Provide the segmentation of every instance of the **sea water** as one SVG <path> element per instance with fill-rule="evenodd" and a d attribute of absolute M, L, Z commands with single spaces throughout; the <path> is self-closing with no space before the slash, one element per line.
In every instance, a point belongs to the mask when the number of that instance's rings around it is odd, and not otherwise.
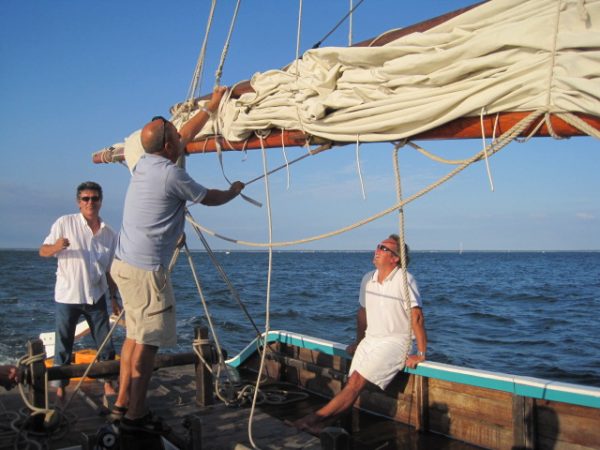
<path fill-rule="evenodd" d="M 600 387 L 600 252 L 412 252 L 410 270 L 417 279 L 422 297 L 429 343 L 427 355 L 429 360 L 474 368 Z M 280 251 L 273 254 L 269 317 L 269 329 L 294 331 L 349 344 L 354 338 L 359 285 L 363 274 L 372 269 L 372 252 L 308 252 Z M 194 265 L 220 343 L 231 356 L 238 352 L 260 331 L 265 329 L 266 315 L 268 254 L 264 252 L 232 252 L 216 252 L 217 258 L 251 318 L 248 318 L 204 252 L 193 252 Z M 53 288 L 55 279 L 56 260 L 39 258 L 37 251 L 0 250 L 0 363 L 14 362 L 25 353 L 26 341 L 54 328 Z M 194 327 L 208 324 L 187 259 L 182 254 L 172 274 L 177 300 L 178 346 L 170 351 L 190 351 Z M 115 342 L 119 348 L 124 336 L 123 330 L 117 329 Z M 77 346 L 90 347 L 92 342 L 88 336 Z"/>

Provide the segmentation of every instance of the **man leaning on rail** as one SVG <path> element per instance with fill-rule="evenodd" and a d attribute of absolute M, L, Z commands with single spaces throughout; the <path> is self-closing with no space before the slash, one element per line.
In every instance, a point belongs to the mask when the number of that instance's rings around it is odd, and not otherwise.
<path fill-rule="evenodd" d="M 208 189 L 194 181 L 185 170 L 174 164 L 183 153 L 186 145 L 203 127 L 212 113 L 216 111 L 226 89 L 219 87 L 214 89 L 210 102 L 178 131 L 172 123 L 161 117 L 155 117 L 142 128 L 141 142 L 145 152 L 134 167 L 125 200 L 123 220 L 111 273 L 119 288 L 126 314 L 126 338 L 122 348 L 120 372 L 120 388 L 111 417 L 120 423 L 120 431 L 135 432 L 162 433 L 168 431 L 165 425 L 146 408 L 146 397 L 155 357 L 159 347 L 176 345 L 175 301 L 168 271 L 169 263 L 184 228 L 184 212 L 186 200 L 212 207 L 225 204 L 237 196 L 245 186 L 237 180 L 226 190 Z"/>
<path fill-rule="evenodd" d="M 405 308 L 405 303 L 400 253 L 399 239 L 397 235 L 391 235 L 377 245 L 372 262 L 377 269 L 368 273 L 364 276 L 361 284 L 357 317 L 357 337 L 355 342 L 347 347 L 347 352 L 353 356 L 347 384 L 331 401 L 317 411 L 298 420 L 292 424 L 298 428 L 317 434 L 326 425 L 351 408 L 363 389 L 370 383 L 384 390 L 397 373 L 406 366 L 414 369 L 419 362 L 424 362 L 427 342 L 421 299 L 415 279 L 411 274 L 407 272 L 407 278 L 410 301 L 410 308 Z M 416 337 L 417 353 L 408 355 L 412 342 L 412 333 Z M 408 246 L 406 252 L 408 266 Z"/>

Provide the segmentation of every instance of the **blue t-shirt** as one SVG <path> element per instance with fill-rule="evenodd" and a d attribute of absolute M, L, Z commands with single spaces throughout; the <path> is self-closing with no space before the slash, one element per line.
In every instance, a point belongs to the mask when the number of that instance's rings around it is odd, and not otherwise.
<path fill-rule="evenodd" d="M 125 201 L 123 220 L 116 251 L 116 257 L 136 267 L 146 270 L 157 270 L 160 266 L 167 267 L 174 251 L 176 244 L 184 229 L 184 210 L 186 201 L 199 202 L 204 199 L 207 189 L 193 180 L 184 169 L 180 168 L 167 159 L 158 155 L 144 154 L 139 160 L 133 170 Z"/>

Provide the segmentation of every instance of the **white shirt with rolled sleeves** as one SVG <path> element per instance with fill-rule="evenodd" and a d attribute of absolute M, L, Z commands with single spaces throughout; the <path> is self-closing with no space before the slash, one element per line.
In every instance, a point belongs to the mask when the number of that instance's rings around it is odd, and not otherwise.
<path fill-rule="evenodd" d="M 55 301 L 59 303 L 74 304 L 94 304 L 108 291 L 108 285 L 106 275 L 110 268 L 114 255 L 117 238 L 116 232 L 107 224 L 102 221 L 98 232 L 95 236 L 81 213 L 62 216 L 57 219 L 51 228 L 50 233 L 45 239 L 43 244 L 52 245 L 61 237 L 69 239 L 70 246 L 53 255 L 57 258 L 57 266 L 55 292 Z"/>

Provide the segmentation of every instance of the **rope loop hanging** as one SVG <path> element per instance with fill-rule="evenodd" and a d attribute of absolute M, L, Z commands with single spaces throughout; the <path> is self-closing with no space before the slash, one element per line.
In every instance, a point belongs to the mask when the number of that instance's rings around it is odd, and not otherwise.
<path fill-rule="evenodd" d="M 412 335 L 412 314 L 410 290 L 408 282 L 408 271 L 407 267 L 408 255 L 406 254 L 405 225 L 405 220 L 404 207 L 399 207 L 398 212 L 399 225 L 398 223 L 399 232 L 398 236 L 399 238 L 398 247 L 401 264 L 402 288 L 402 294 L 404 301 L 408 325 L 408 330 L 406 347 L 405 362 L 411 349 Z M 401 145 L 395 144 L 392 152 L 398 204 L 402 204 L 402 187 L 398 154 Z"/>
<path fill-rule="evenodd" d="M 480 151 L 437 181 L 429 185 L 418 192 L 398 203 L 374 215 L 355 223 L 333 231 L 319 235 L 300 239 L 292 241 L 261 243 L 241 240 L 225 236 L 208 229 L 199 224 L 194 222 L 202 231 L 224 240 L 230 242 L 251 247 L 261 247 L 265 248 L 276 247 L 285 247 L 293 245 L 303 244 L 339 235 L 364 225 L 380 218 L 423 196 L 429 192 L 443 184 L 483 157 L 483 151 Z M 486 150 L 490 155 L 494 155 L 505 147 L 525 130 L 529 129 L 532 123 L 546 112 L 541 109 L 532 112 L 517 123 L 495 141 L 489 144 Z"/>

